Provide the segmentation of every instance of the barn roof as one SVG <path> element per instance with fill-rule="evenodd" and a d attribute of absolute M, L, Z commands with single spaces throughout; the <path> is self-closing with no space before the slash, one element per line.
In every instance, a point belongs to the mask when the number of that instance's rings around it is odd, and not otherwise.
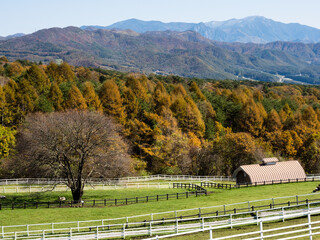
<path fill-rule="evenodd" d="M 243 171 L 249 176 L 252 183 L 257 182 L 284 180 L 300 178 L 307 178 L 304 170 L 298 161 L 286 161 L 284 162 L 277 162 L 272 165 L 259 164 L 245 165 L 241 166 L 237 169 L 235 171 L 233 175 L 234 179 L 237 176 L 238 172 Z"/>

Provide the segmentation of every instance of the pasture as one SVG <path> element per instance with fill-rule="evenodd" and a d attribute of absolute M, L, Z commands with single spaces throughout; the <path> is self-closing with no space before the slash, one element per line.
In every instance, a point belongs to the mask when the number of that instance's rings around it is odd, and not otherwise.
<path fill-rule="evenodd" d="M 173 199 L 166 201 L 152 202 L 112 207 L 82 208 L 25 209 L 5 210 L 1 211 L 0 225 L 10 225 L 36 223 L 66 221 L 89 220 L 121 217 L 180 209 L 186 209 L 196 207 L 204 207 L 250 201 L 252 200 L 286 196 L 291 196 L 311 193 L 317 184 L 316 182 L 296 183 L 261 186 L 228 190 L 208 188 L 208 196 L 194 197 L 186 199 Z M 132 197 L 152 195 L 166 193 L 183 192 L 187 189 L 174 189 L 140 188 L 138 189 L 92 190 L 86 190 L 83 199 L 97 198 L 97 199 L 121 197 Z M 11 193 L 6 194 L 8 200 L 24 201 L 25 200 L 46 200 L 57 199 L 58 196 L 65 196 L 70 200 L 71 192 L 62 192 L 28 193 Z"/>

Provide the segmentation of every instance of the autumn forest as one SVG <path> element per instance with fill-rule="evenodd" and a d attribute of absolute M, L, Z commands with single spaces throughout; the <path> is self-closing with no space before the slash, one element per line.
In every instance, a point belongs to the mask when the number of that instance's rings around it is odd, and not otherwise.
<path fill-rule="evenodd" d="M 26 124 L 26 119 L 38 112 L 42 114 L 67 111 L 71 109 L 79 111 L 95 111 L 111 118 L 121 139 L 107 147 L 121 153 L 116 159 L 128 158 L 130 163 L 122 163 L 127 166 L 125 171 L 117 171 L 119 175 L 137 175 L 162 173 L 166 174 L 231 175 L 236 168 L 243 164 L 257 163 L 263 157 L 275 156 L 281 159 L 298 159 L 308 173 L 318 173 L 320 157 L 320 87 L 310 85 L 299 85 L 253 81 L 210 80 L 185 78 L 177 76 L 146 75 L 138 73 L 124 73 L 107 70 L 72 66 L 65 62 L 60 64 L 51 62 L 47 65 L 21 60 L 10 62 L 4 57 L 0 57 L 0 178 L 17 177 L 45 177 L 56 177 L 57 173 L 44 170 L 47 166 L 30 166 L 19 152 L 19 140 L 20 132 Z M 115 177 L 107 171 L 93 177 Z M 42 171 L 34 171 L 36 167 L 40 167 Z M 113 163 L 112 168 L 118 165 Z"/>

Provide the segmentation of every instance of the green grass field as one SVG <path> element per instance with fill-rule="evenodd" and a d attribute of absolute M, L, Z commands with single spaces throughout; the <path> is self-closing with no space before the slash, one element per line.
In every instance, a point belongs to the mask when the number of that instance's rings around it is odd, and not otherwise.
<path fill-rule="evenodd" d="M 152 202 L 113 207 L 85 208 L 69 208 L 29 209 L 1 210 L 0 225 L 10 225 L 69 221 L 88 220 L 113 218 L 152 213 L 181 209 L 195 208 L 242 202 L 253 200 L 261 199 L 284 196 L 298 195 L 311 193 L 317 184 L 316 182 L 308 182 L 306 183 L 297 183 L 261 186 L 229 190 L 215 189 L 207 189 L 211 193 L 207 196 L 193 197 L 186 199 L 174 199 L 167 201 Z M 119 197 L 142 196 L 153 195 L 167 193 L 171 193 L 179 191 L 185 191 L 185 189 L 117 189 L 119 190 L 90 191 L 86 191 L 84 195 L 84 199 L 98 198 L 102 199 L 106 197 L 112 198 Z M 48 199 L 55 198 L 58 196 L 65 195 L 69 198 L 71 193 L 62 192 L 60 193 L 45 193 L 39 198 Z M 22 200 L 34 197 L 29 194 L 8 194 L 8 197 Z"/>

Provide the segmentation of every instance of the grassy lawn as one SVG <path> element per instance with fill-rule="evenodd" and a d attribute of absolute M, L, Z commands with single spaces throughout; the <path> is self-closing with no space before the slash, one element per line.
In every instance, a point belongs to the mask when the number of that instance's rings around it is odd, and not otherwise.
<path fill-rule="evenodd" d="M 314 182 L 308 182 L 306 183 L 296 183 L 261 186 L 229 190 L 215 189 L 207 189 L 211 192 L 208 196 L 194 197 L 186 199 L 174 199 L 166 201 L 153 202 L 113 207 L 89 208 L 74 208 L 26 209 L 4 210 L 0 212 L 0 225 L 10 225 L 53 222 L 70 221 L 87 220 L 113 218 L 152 213 L 182 209 L 195 208 L 250 201 L 253 200 L 284 196 L 298 195 L 311 193 L 318 183 Z M 96 190 L 90 191 L 86 191 L 84 195 L 84 199 L 101 198 L 107 198 L 154 195 L 158 194 L 169 193 L 180 191 L 185 191 L 185 189 L 120 189 L 116 190 L 108 190 L 100 191 Z M 23 199 L 32 198 L 27 194 L 8 194 L 8 197 Z M 55 198 L 62 195 L 61 193 L 46 193 L 41 197 L 46 198 Z M 65 192 L 63 196 L 70 198 L 70 193 Z M 288 201 L 286 198 L 282 201 Z M 289 200 L 294 201 L 294 198 Z"/>

